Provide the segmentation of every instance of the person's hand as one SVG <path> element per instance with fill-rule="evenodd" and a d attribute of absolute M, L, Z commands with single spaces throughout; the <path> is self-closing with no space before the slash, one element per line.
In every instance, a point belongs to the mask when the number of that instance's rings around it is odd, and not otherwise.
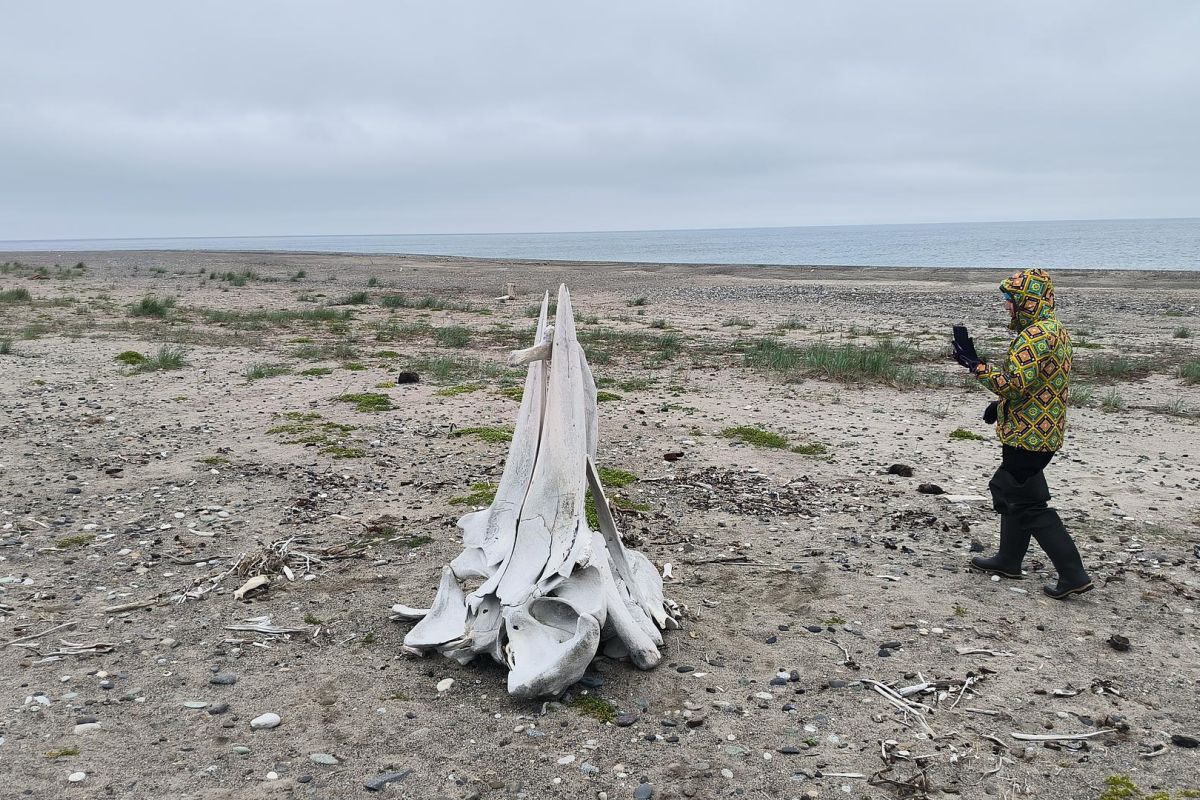
<path fill-rule="evenodd" d="M 973 339 L 969 335 L 965 326 L 957 325 L 953 329 L 953 356 L 960 365 L 974 372 L 982 361 L 976 351 Z"/>
<path fill-rule="evenodd" d="M 985 423 L 992 424 L 996 423 L 998 418 L 998 407 L 999 401 L 993 401 L 987 405 L 983 413 L 983 420 Z"/>

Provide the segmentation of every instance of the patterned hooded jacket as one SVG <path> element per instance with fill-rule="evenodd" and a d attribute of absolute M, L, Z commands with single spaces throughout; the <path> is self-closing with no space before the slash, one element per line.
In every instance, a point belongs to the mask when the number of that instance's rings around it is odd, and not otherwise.
<path fill-rule="evenodd" d="M 997 432 L 1003 444 L 1031 451 L 1054 452 L 1061 448 L 1064 438 L 1072 356 L 1072 344 L 1068 332 L 1056 318 L 1053 286 L 1049 274 L 1041 269 L 1027 269 L 1001 281 L 1000 288 L 1015 303 L 1016 317 L 1012 326 L 1017 332 L 1010 346 L 1007 357 L 1001 364 L 979 364 L 975 373 L 982 384 L 1001 398 L 998 411 Z"/>

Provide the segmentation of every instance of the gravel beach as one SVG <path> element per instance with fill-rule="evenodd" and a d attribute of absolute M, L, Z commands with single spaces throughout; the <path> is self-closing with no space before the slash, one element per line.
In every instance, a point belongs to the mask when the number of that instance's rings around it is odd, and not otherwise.
<path fill-rule="evenodd" d="M 1057 271 L 1061 315 L 1076 343 L 1076 396 L 1065 446 L 1046 476 L 1098 590 L 1064 603 L 1040 595 L 1048 560 L 1032 548 L 1025 581 L 995 581 L 964 569 L 973 551 L 994 548 L 998 522 L 985 497 L 1000 445 L 980 415 L 988 399 L 947 356 L 951 324 L 966 322 L 984 351 L 1001 354 L 1008 338 L 997 286 L 1006 271 L 561 263 L 372 255 L 131 251 L 90 253 L 0 253 L 0 745 L 5 797 L 63 798 L 686 798 L 1099 797 L 1114 775 L 1172 793 L 1195 788 L 1200 727 L 1200 383 L 1200 273 Z M 455 520 L 486 499 L 502 468 L 523 374 L 504 365 L 508 351 L 531 344 L 531 308 L 563 281 L 571 288 L 579 332 L 600 387 L 600 465 L 626 476 L 610 489 L 627 543 L 673 571 L 665 590 L 683 608 L 682 629 L 665 633 L 664 663 L 652 672 L 600 658 L 584 683 L 546 704 L 510 700 L 499 665 L 400 654 L 407 623 L 389 620 L 392 603 L 425 606 L 462 541 Z M 512 282 L 518 299 L 496 300 Z"/>

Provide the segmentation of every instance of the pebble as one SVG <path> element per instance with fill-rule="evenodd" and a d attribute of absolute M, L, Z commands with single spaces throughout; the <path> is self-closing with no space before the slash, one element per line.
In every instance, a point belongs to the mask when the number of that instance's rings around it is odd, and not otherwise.
<path fill-rule="evenodd" d="M 231 749 L 235 754 L 242 755 L 247 755 L 251 752 L 250 748 L 245 746 L 239 745 L 234 745 Z"/>
<path fill-rule="evenodd" d="M 210 684 L 219 685 L 234 685 L 237 681 L 237 676 L 229 673 L 217 673 L 210 678 Z"/>
<path fill-rule="evenodd" d="M 370 778 L 364 783 L 364 787 L 369 791 L 379 791 L 384 788 L 387 784 L 401 780 L 410 774 L 411 770 L 405 770 L 398 772 L 386 773 Z"/>
<path fill-rule="evenodd" d="M 573 754 L 572 754 L 562 757 L 557 760 L 557 765 L 563 766 L 568 765 L 572 763 L 576 760 L 576 756 Z"/>
<path fill-rule="evenodd" d="M 75 725 L 73 731 L 76 734 L 82 734 L 100 731 L 102 726 L 96 722 L 89 722 Z"/>
<path fill-rule="evenodd" d="M 324 753 L 312 753 L 309 757 L 312 762 L 317 764 L 333 766 L 339 764 L 339 762 L 337 758 L 330 754 Z"/>
<path fill-rule="evenodd" d="M 87 778 L 87 774 L 84 772 L 73 772 L 68 777 L 68 781 L 74 783 L 81 782 Z"/>
<path fill-rule="evenodd" d="M 281 722 L 281 718 L 277 714 L 268 712 L 253 719 L 250 724 L 253 729 L 269 729 L 277 727 Z"/>
<path fill-rule="evenodd" d="M 594 775 L 600 772 L 599 768 L 587 762 L 583 762 L 580 766 L 581 772 L 588 775 Z"/>
<path fill-rule="evenodd" d="M 629 713 L 617 715 L 615 722 L 618 727 L 628 727 L 634 724 L 638 721 L 638 715 Z"/>
<path fill-rule="evenodd" d="M 446 678 L 436 683 L 436 688 L 437 692 L 442 693 L 447 692 L 455 683 L 455 679 L 451 678 Z"/>
<path fill-rule="evenodd" d="M 209 703 L 205 701 L 185 701 L 183 704 L 184 707 L 190 709 L 203 709 L 207 707 Z"/>
<path fill-rule="evenodd" d="M 648 783 L 643 783 L 636 788 L 633 796 L 635 800 L 648 800 L 654 796 L 654 787 Z"/>

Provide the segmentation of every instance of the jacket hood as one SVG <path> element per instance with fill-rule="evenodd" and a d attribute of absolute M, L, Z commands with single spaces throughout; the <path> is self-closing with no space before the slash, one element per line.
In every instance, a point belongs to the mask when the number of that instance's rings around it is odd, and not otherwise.
<path fill-rule="evenodd" d="M 1042 269 L 1027 269 L 1016 273 L 1002 281 L 1000 285 L 1001 291 L 1011 296 L 1016 307 L 1017 315 L 1012 329 L 1021 330 L 1041 319 L 1054 319 L 1055 299 L 1052 281 L 1048 273 Z"/>

